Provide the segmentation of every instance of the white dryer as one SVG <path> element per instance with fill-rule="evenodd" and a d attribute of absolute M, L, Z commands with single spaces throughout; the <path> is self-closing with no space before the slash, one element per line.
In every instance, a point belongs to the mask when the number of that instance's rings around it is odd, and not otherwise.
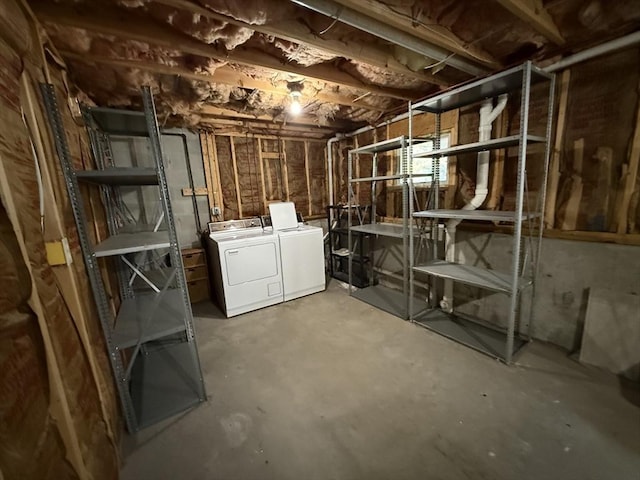
<path fill-rule="evenodd" d="M 232 230 L 212 231 L 207 240 L 207 247 L 211 265 L 211 273 L 213 286 L 218 305 L 223 309 L 227 317 L 230 317 L 282 302 L 284 298 L 280 254 L 279 238 L 271 232 L 266 232 L 260 227 L 251 227 Z"/>

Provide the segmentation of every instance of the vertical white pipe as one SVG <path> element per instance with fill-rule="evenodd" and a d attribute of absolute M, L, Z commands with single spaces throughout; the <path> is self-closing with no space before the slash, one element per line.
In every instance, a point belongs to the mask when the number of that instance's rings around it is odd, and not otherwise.
<path fill-rule="evenodd" d="M 478 153 L 477 161 L 476 184 L 474 196 L 461 210 L 474 210 L 480 207 L 485 200 L 488 194 L 488 188 L 490 151 L 483 151 Z M 506 106 L 508 95 L 500 95 L 496 108 L 493 108 L 493 99 L 485 100 L 482 104 L 480 110 L 480 118 L 478 131 L 480 142 L 491 140 L 492 124 Z M 456 262 L 455 251 L 456 231 L 457 225 L 462 221 L 457 219 L 450 219 L 446 225 L 445 248 L 445 259 L 449 262 Z M 453 280 L 445 280 L 444 287 L 444 294 L 440 304 L 441 308 L 450 313 L 453 309 Z"/>

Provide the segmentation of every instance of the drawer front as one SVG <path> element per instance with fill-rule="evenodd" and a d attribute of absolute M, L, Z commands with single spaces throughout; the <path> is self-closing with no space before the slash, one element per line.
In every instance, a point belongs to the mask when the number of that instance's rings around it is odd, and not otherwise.
<path fill-rule="evenodd" d="M 209 300 L 209 285 L 207 279 L 202 279 L 198 280 L 188 281 L 187 284 L 190 300 L 192 304 L 195 303 L 206 300 Z"/>
<path fill-rule="evenodd" d="M 202 265 L 206 265 L 206 260 L 204 250 L 200 249 L 190 249 L 188 250 L 184 250 L 182 253 L 183 264 L 185 268 L 197 266 Z"/>
<path fill-rule="evenodd" d="M 208 279 L 208 271 L 206 265 L 203 265 L 188 267 L 185 264 L 185 277 L 187 282 L 204 279 Z"/>

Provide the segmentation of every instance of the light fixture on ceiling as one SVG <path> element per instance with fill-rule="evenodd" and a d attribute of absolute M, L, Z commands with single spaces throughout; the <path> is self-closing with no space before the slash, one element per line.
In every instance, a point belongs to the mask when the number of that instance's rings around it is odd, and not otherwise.
<path fill-rule="evenodd" d="M 295 116 L 299 115 L 302 111 L 302 106 L 300 101 L 302 94 L 302 90 L 304 86 L 302 82 L 289 82 L 288 84 L 289 94 L 291 98 L 289 106 L 289 112 Z"/>

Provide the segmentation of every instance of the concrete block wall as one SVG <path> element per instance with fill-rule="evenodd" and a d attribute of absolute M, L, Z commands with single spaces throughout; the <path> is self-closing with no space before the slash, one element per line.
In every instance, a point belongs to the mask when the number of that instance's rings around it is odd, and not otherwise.
<path fill-rule="evenodd" d="M 163 132 L 162 140 L 165 157 L 165 167 L 179 243 L 181 248 L 188 248 L 200 245 L 200 237 L 196 227 L 196 219 L 192 197 L 182 195 L 182 188 L 190 188 L 187 165 L 187 157 L 185 153 L 185 143 L 189 159 L 195 188 L 206 187 L 199 134 L 180 129 L 172 129 Z M 206 229 L 209 217 L 207 196 L 198 196 L 196 199 L 201 229 Z"/>
<path fill-rule="evenodd" d="M 590 288 L 603 288 L 622 293 L 640 295 L 640 247 L 553 239 L 543 239 L 542 254 L 533 311 L 531 334 L 534 338 L 552 343 L 571 351 L 578 349 L 581 341 Z M 509 272 L 512 249 L 512 236 L 493 233 L 481 233 L 459 230 L 457 248 L 459 262 Z M 454 299 L 456 309 L 500 326 L 506 326 L 509 303 L 508 296 L 461 284 L 455 284 Z M 384 270 L 401 271 L 398 260 L 400 240 L 387 239 L 377 245 L 389 249 L 385 257 L 381 248 L 376 250 L 376 265 Z M 530 305 L 530 289 L 522 295 L 522 328 L 525 328 Z M 418 296 L 422 297 L 423 290 L 417 288 Z M 426 279 L 419 275 L 416 279 L 421 282 Z M 631 317 L 628 321 L 639 321 Z M 399 287 L 397 282 L 392 284 Z"/>
<path fill-rule="evenodd" d="M 196 225 L 196 220 L 192 197 L 182 195 L 182 188 L 190 188 L 187 165 L 187 158 L 189 159 L 192 171 L 194 187 L 205 187 L 205 180 L 199 135 L 188 130 L 173 129 L 163 131 L 162 142 L 165 159 L 165 171 L 180 248 L 188 248 L 201 245 Z M 112 151 L 117 167 L 154 167 L 148 138 L 142 137 L 113 137 L 112 142 Z M 151 224 L 160 206 L 157 187 L 123 187 L 122 191 L 124 201 L 135 218 L 146 218 Z M 196 197 L 201 229 L 205 229 L 209 220 L 208 201 L 206 196 Z"/>

